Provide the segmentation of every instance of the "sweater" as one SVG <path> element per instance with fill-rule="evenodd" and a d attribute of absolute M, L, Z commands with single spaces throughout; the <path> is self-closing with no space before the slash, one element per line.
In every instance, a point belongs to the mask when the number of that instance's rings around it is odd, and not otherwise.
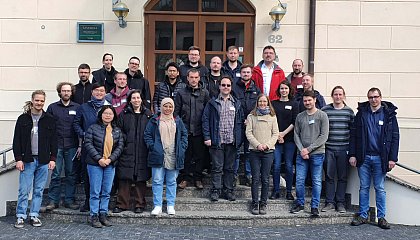
<path fill-rule="evenodd" d="M 332 150 L 343 150 L 347 151 L 349 146 L 350 132 L 351 125 L 353 124 L 354 118 L 354 114 L 353 110 L 349 107 L 345 106 L 341 109 L 335 109 L 333 104 L 329 104 L 321 109 L 328 115 L 329 121 L 329 134 L 328 139 L 326 143 L 326 148 Z"/>
<path fill-rule="evenodd" d="M 247 122 L 245 134 L 249 142 L 249 150 L 257 150 L 258 145 L 262 144 L 266 144 L 272 152 L 275 148 L 275 145 L 277 141 L 279 133 L 278 125 L 276 116 L 272 116 L 268 114 L 267 115 L 259 116 L 249 114 L 247 118 Z"/>
<path fill-rule="evenodd" d="M 294 129 L 294 138 L 297 148 L 299 152 L 305 147 L 309 151 L 310 155 L 315 154 L 325 154 L 325 142 L 327 141 L 329 132 L 329 122 L 327 114 L 321 110 L 317 110 L 314 114 L 308 115 L 307 111 L 302 112 L 298 114 L 295 124 Z"/>

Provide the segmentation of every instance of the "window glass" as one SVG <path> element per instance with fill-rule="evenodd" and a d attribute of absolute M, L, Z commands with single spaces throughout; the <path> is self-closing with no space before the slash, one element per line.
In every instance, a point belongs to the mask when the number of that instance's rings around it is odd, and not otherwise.
<path fill-rule="evenodd" d="M 227 48 L 230 46 L 234 45 L 238 47 L 244 47 L 244 24 L 242 23 L 227 23 L 226 42 L 226 47 L 225 51 L 227 51 Z"/>
<path fill-rule="evenodd" d="M 194 45 L 194 23 L 192 22 L 176 22 L 176 50 L 187 50 L 190 46 Z"/>
<path fill-rule="evenodd" d="M 198 11 L 198 0 L 177 0 L 176 5 L 176 11 Z"/>
<path fill-rule="evenodd" d="M 202 0 L 202 11 L 205 12 L 224 12 L 224 1 L 226 0 Z"/>
<path fill-rule="evenodd" d="M 206 51 L 223 51 L 223 41 L 224 23 L 222 22 L 215 22 L 217 23 L 212 22 L 208 22 L 207 24 L 206 22 Z"/>
<path fill-rule="evenodd" d="M 247 13 L 248 11 L 246 7 L 242 4 L 240 0 L 227 0 L 227 12 Z"/>
<path fill-rule="evenodd" d="M 156 57 L 155 68 L 155 82 L 160 82 L 164 80 L 165 76 L 165 72 L 166 66 L 168 63 L 173 61 L 172 56 L 174 55 L 170 54 L 156 54 L 155 57 Z"/>
<path fill-rule="evenodd" d="M 173 26 L 172 22 L 156 21 L 155 24 L 155 31 L 156 35 L 155 40 L 156 44 L 155 45 L 156 50 L 172 50 L 173 42 Z"/>
<path fill-rule="evenodd" d="M 172 11 L 173 9 L 173 1 L 171 0 L 160 0 L 156 5 L 152 7 L 152 10 L 159 11 Z"/>

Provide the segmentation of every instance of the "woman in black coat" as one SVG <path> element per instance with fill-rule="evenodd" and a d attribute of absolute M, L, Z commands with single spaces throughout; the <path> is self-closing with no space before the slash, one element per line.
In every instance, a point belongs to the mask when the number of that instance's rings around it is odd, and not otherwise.
<path fill-rule="evenodd" d="M 117 175 L 119 183 L 117 201 L 116 206 L 113 210 L 114 213 L 119 213 L 130 208 L 130 193 L 131 185 L 134 184 L 135 213 L 142 213 L 146 205 L 145 197 L 146 187 L 146 182 L 150 177 L 150 168 L 147 167 L 148 150 L 144 142 L 144 131 L 149 119 L 152 115 L 151 111 L 143 106 L 141 96 L 139 90 L 134 90 L 128 95 L 127 99 L 130 101 L 119 117 L 119 125 L 125 137 L 125 145 L 124 150 L 119 160 L 117 168 Z"/>

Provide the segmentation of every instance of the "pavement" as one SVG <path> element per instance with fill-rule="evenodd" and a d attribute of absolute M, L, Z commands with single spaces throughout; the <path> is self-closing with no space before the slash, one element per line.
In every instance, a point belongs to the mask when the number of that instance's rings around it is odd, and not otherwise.
<path fill-rule="evenodd" d="M 93 228 L 89 225 L 81 223 L 68 223 L 56 222 L 46 219 L 41 219 L 43 222 L 43 226 L 38 228 L 33 227 L 26 223 L 24 229 L 17 229 L 13 226 L 15 221 L 15 217 L 2 217 L 0 220 L 0 239 L 10 240 L 15 239 L 40 239 L 44 240 L 51 239 L 69 240 L 74 239 L 109 239 L 113 240 L 122 239 L 140 239 L 144 240 L 155 239 L 182 239 L 186 240 L 205 239 L 224 239 L 228 240 L 239 239 L 277 239 L 286 240 L 291 239 L 296 240 L 323 239 L 321 240 L 332 239 L 348 240 L 367 239 L 420 239 L 420 226 L 415 226 L 393 225 L 390 230 L 385 230 L 381 229 L 375 225 L 370 224 L 354 227 L 348 224 L 328 225 L 302 225 L 270 227 L 235 227 L 183 226 L 146 225 L 132 224 L 116 224 L 113 226 L 100 229 Z"/>

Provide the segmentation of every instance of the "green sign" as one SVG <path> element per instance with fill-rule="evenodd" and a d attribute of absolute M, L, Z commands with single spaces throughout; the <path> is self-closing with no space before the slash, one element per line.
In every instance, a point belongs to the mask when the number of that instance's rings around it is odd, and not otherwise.
<path fill-rule="evenodd" d="M 80 42 L 99 42 L 103 43 L 104 41 L 104 24 L 102 23 L 92 23 L 78 22 L 77 25 L 77 41 Z"/>

